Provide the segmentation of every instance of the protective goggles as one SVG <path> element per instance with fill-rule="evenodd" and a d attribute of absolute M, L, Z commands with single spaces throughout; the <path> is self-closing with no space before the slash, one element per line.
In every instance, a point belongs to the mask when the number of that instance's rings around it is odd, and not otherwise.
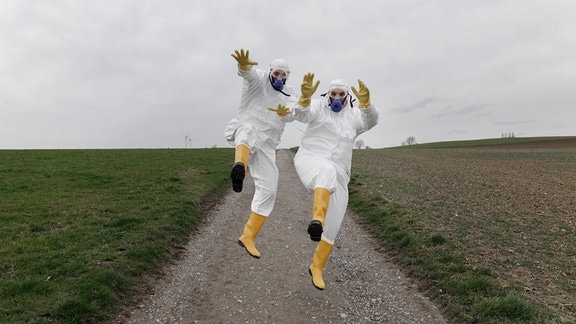
<path fill-rule="evenodd" d="M 272 77 L 275 79 L 279 77 L 283 79 L 286 79 L 288 75 L 285 71 L 281 70 L 275 70 L 271 72 Z"/>
<path fill-rule="evenodd" d="M 343 99 L 346 97 L 347 93 L 345 90 L 339 89 L 332 89 L 329 93 L 330 98 L 337 99 Z"/>

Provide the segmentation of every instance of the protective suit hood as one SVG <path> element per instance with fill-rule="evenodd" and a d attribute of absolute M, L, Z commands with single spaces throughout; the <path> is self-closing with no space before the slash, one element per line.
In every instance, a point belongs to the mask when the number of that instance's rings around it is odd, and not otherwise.
<path fill-rule="evenodd" d="M 285 59 L 279 58 L 274 60 L 270 63 L 270 72 L 272 72 L 276 70 L 281 70 L 285 71 L 288 76 L 290 72 L 290 69 L 288 63 Z"/>
<path fill-rule="evenodd" d="M 328 94 L 331 90 L 336 89 L 341 89 L 345 90 L 348 95 L 349 88 L 348 84 L 344 81 L 341 79 L 335 79 L 330 82 L 328 88 Z"/>

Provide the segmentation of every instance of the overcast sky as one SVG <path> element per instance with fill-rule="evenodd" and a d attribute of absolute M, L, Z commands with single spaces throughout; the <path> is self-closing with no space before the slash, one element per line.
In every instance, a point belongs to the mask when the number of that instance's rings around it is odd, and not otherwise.
<path fill-rule="evenodd" d="M 242 82 L 231 54 L 237 48 L 249 49 L 252 58 L 265 70 L 274 58 L 286 58 L 291 68 L 289 84 L 299 89 L 304 74 L 312 71 L 321 82 L 317 97 L 332 79 L 341 78 L 354 86 L 359 78 L 370 88 L 373 103 L 380 109 L 380 124 L 359 138 L 373 148 L 397 146 L 413 135 L 419 143 L 451 140 L 501 137 L 502 133 L 514 133 L 516 137 L 576 135 L 576 1 L 570 0 L 433 0 L 286 1 L 92 0 L 2 0 L 0 4 L 0 149 L 43 148 L 140 148 L 229 147 L 223 136 L 225 125 L 234 115 L 239 102 Z M 280 148 L 298 145 L 304 125 L 296 122 L 287 125 Z"/>

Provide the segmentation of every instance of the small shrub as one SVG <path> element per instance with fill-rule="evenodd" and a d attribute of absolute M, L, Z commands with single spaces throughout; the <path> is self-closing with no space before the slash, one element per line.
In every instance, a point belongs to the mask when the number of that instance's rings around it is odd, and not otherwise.
<path fill-rule="evenodd" d="M 445 243 L 446 243 L 447 239 L 441 234 L 435 234 L 431 236 L 430 241 L 432 244 L 433 245 L 441 245 Z"/>
<path fill-rule="evenodd" d="M 472 306 L 472 313 L 485 318 L 495 318 L 513 320 L 526 320 L 530 319 L 541 318 L 545 316 L 541 309 L 538 308 L 524 299 L 514 294 L 509 294 L 503 297 L 496 297 L 488 298 Z"/>

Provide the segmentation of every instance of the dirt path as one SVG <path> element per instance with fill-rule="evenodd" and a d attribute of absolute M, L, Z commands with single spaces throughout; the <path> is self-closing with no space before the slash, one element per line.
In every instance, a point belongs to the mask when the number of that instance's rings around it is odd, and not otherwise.
<path fill-rule="evenodd" d="M 306 232 L 311 206 L 311 194 L 305 192 L 295 172 L 290 151 L 280 150 L 277 157 L 280 174 L 279 192 L 275 210 L 264 225 L 257 239 L 257 246 L 262 255 L 261 259 L 252 258 L 236 243 L 249 214 L 253 185 L 250 178 L 246 178 L 244 192 L 238 193 L 230 192 L 220 205 L 216 207 L 198 233 L 193 235 L 181 259 L 170 267 L 165 278 L 158 282 L 151 295 L 145 296 L 135 309 L 126 312 L 113 321 L 117 323 L 367 323 L 372 322 L 395 323 L 446 323 L 438 309 L 417 291 L 415 286 L 387 256 L 374 250 L 376 245 L 355 221 L 356 216 L 348 212 L 341 229 L 334 249 L 324 271 L 325 291 L 314 288 L 307 272 L 316 243 L 311 241 Z"/>

